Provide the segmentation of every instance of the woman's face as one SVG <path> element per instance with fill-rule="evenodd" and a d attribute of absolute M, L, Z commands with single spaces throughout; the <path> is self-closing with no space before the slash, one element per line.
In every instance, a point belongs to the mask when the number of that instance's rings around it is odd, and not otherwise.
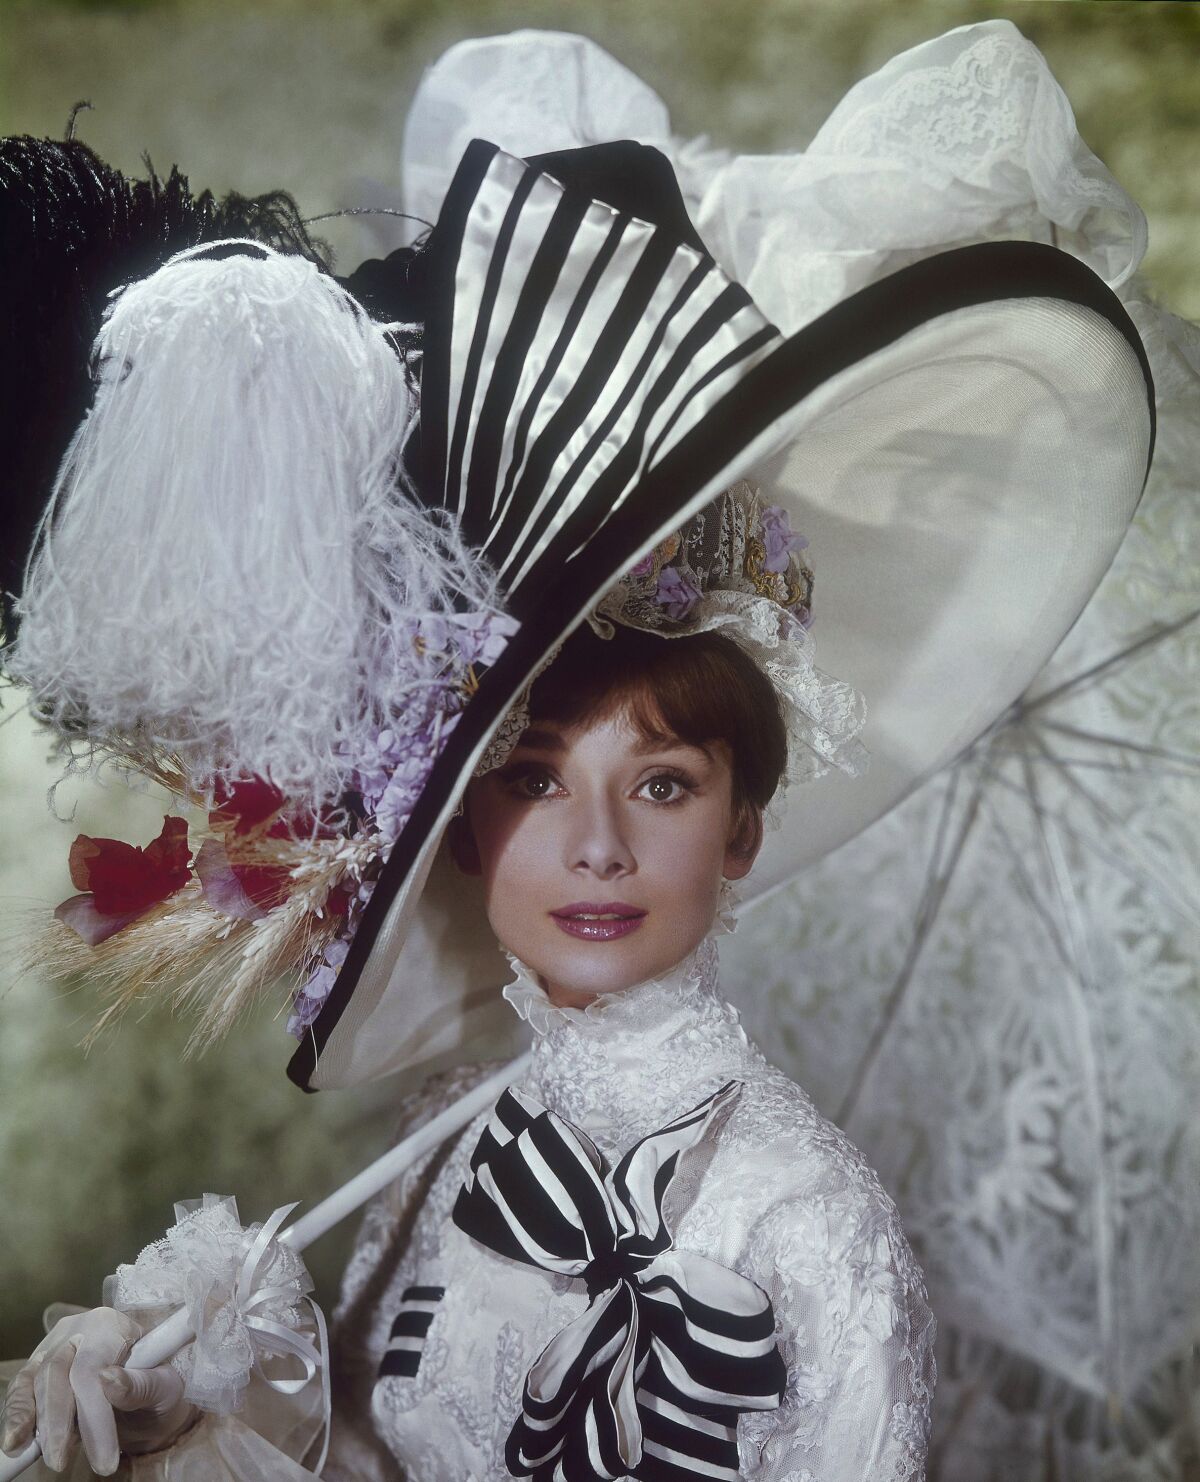
<path fill-rule="evenodd" d="M 490 924 L 505 947 L 539 973 L 553 1002 L 580 1006 L 599 993 L 619 991 L 674 966 L 700 943 L 714 920 L 722 878 L 740 878 L 749 872 L 762 832 L 745 854 L 730 849 L 732 772 L 728 745 L 720 741 L 700 748 L 676 739 L 665 744 L 648 742 L 619 714 L 584 728 L 566 728 L 540 721 L 526 730 L 504 766 L 470 782 L 464 824 L 451 831 L 451 846 L 461 869 L 482 876 Z"/>

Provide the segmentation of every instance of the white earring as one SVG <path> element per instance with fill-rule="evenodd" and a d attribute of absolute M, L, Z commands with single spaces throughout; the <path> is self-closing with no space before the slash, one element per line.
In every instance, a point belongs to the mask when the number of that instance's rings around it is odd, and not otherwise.
<path fill-rule="evenodd" d="M 717 903 L 716 924 L 724 934 L 730 934 L 737 930 L 737 913 L 743 899 L 731 880 L 723 877 Z"/>

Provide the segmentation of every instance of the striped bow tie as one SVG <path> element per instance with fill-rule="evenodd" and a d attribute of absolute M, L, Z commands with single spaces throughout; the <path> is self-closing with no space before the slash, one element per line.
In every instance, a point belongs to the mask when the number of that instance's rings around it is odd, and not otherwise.
<path fill-rule="evenodd" d="M 503 1092 L 477 1145 L 453 1211 L 455 1224 L 499 1255 L 584 1280 L 590 1306 L 548 1343 L 525 1377 L 522 1410 L 508 1438 L 505 1462 L 511 1475 L 546 1482 L 623 1478 L 738 1478 L 737 1414 L 779 1406 L 786 1372 L 775 1344 L 773 1311 L 768 1295 L 748 1279 L 702 1256 L 675 1249 L 661 1208 L 683 1152 L 701 1140 L 715 1119 L 734 1105 L 742 1083 L 729 1082 L 694 1109 L 640 1141 L 611 1170 L 586 1134 L 513 1087 Z"/>

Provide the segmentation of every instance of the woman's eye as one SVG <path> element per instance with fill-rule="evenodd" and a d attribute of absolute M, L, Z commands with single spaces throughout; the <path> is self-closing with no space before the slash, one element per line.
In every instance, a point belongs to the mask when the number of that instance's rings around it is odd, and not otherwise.
<path fill-rule="evenodd" d="M 682 780 L 669 774 L 659 774 L 643 783 L 641 791 L 649 792 L 651 801 L 670 804 L 681 802 L 688 789 Z"/>
<path fill-rule="evenodd" d="M 548 772 L 538 768 L 527 766 L 512 770 L 505 779 L 518 796 L 531 799 L 545 797 L 553 790 L 554 780 Z"/>

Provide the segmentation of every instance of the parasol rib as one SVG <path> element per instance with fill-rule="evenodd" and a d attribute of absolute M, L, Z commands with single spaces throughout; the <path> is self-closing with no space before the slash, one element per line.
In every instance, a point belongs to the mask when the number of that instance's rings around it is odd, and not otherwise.
<path fill-rule="evenodd" d="M 1141 743 L 1115 736 L 1091 731 L 1057 721 L 1042 719 L 1039 723 L 1042 727 L 1079 739 L 1106 746 L 1134 752 L 1138 754 L 1174 762 L 1200 770 L 1200 757 L 1169 748 Z"/>
<path fill-rule="evenodd" d="M 1066 975 L 1077 1022 L 1084 1070 L 1084 1085 L 1096 1139 L 1097 1171 L 1093 1197 L 1097 1258 L 1096 1289 L 1100 1333 L 1102 1378 L 1110 1395 L 1118 1393 L 1118 1336 L 1114 1298 L 1115 1276 L 1111 1171 L 1105 1125 L 1105 1107 L 1110 1099 L 1111 1087 L 1102 1043 L 1094 1030 L 1095 1015 L 1089 1011 L 1088 999 L 1096 999 L 1096 985 L 1079 900 L 1068 868 L 1059 831 L 1040 804 L 1040 783 L 1027 757 L 1022 764 L 1030 800 L 1055 892 L 1066 927 L 1066 940 L 1075 963 L 1075 971 Z"/>
<path fill-rule="evenodd" d="M 1119 650 L 1087 669 L 1063 681 L 1048 691 L 1031 699 L 1021 697 L 992 729 L 998 729 L 1053 703 L 1090 681 L 1095 681 L 1118 666 L 1180 631 L 1200 617 L 1200 608 L 1173 622 L 1159 625 L 1133 643 Z"/>
<path fill-rule="evenodd" d="M 897 1017 L 906 992 L 912 981 L 917 962 L 929 937 L 961 854 L 978 813 L 981 791 L 978 780 L 944 868 L 939 866 L 962 774 L 962 768 L 952 770 L 940 816 L 930 863 L 917 915 L 917 925 L 904 961 L 885 1002 L 883 1012 L 874 1029 L 837 1113 L 836 1121 L 843 1129 L 847 1128 L 864 1086 Z"/>
<path fill-rule="evenodd" d="M 1135 883 L 1157 895 L 1193 926 L 1200 927 L 1200 912 L 1187 902 L 1176 897 L 1170 885 L 1149 866 L 1138 867 L 1127 857 L 1116 853 L 1101 840 L 1064 817 L 1059 811 L 1039 801 L 1038 807 L 1069 835 L 1107 861 L 1112 867 Z M 1026 791 L 995 771 L 989 774 L 994 782 L 1016 796 L 1028 800 Z M 1069 780 L 1077 785 L 1077 779 L 1070 778 L 1060 759 L 1047 751 L 1043 760 L 1057 767 Z M 1119 820 L 1106 818 L 1106 821 L 1120 827 Z"/>

